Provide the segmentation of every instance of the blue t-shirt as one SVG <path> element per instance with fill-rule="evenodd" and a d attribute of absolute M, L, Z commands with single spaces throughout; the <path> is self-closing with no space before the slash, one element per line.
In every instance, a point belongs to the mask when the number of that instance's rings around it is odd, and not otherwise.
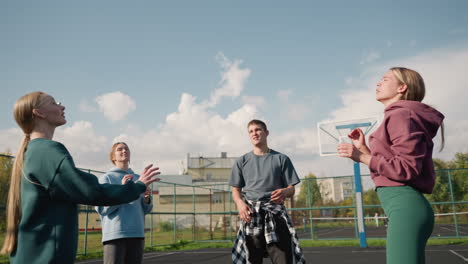
<path fill-rule="evenodd" d="M 242 188 L 243 193 L 247 199 L 255 201 L 268 201 L 271 197 L 271 192 L 277 189 L 284 188 L 290 185 L 295 185 L 300 182 L 299 178 L 290 159 L 286 155 L 270 149 L 270 152 L 264 155 L 256 155 L 252 152 L 247 153 L 239 158 L 234 165 L 232 171 L 229 183 L 230 186 Z"/>

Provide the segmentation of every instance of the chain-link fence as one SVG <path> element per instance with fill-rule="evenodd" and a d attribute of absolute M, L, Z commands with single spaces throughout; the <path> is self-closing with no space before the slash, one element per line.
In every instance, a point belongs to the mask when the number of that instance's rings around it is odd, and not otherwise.
<path fill-rule="evenodd" d="M 234 241 L 239 223 L 236 208 L 232 200 L 229 186 L 225 183 L 208 185 L 186 185 L 167 182 L 159 182 L 153 185 L 154 192 L 153 197 L 154 208 L 152 212 L 146 216 L 146 246 L 158 246 L 172 244 L 181 240 L 192 241 Z M 340 177 L 308 178 L 302 179 L 301 185 L 296 188 L 298 193 L 293 201 L 288 201 L 287 206 L 300 239 L 330 240 L 349 239 L 358 239 L 356 211 L 356 204 L 354 198 L 354 176 L 342 176 Z M 437 170 L 438 179 L 433 194 L 426 196 L 433 206 L 436 217 L 436 222 L 433 237 L 447 238 L 468 237 L 468 202 L 463 188 L 468 180 L 468 169 Z M 385 238 L 387 221 L 374 190 L 370 187 L 363 195 L 364 208 L 367 238 Z M 80 214 L 80 246 L 79 253 L 85 254 L 91 250 L 101 251 L 100 240 L 101 239 L 99 217 L 91 207 L 82 207 Z M 370 182 L 370 175 L 363 175 L 363 182 Z"/>
<path fill-rule="evenodd" d="M 154 206 L 152 212 L 146 216 L 145 225 L 146 246 L 158 246 L 172 244 L 182 240 L 187 241 L 234 241 L 240 221 L 230 192 L 231 188 L 225 183 L 205 185 L 188 185 L 161 181 L 153 184 L 153 193 L 152 197 Z M 354 239 L 358 238 L 354 184 L 354 176 L 304 178 L 296 189 L 297 194 L 293 200 L 289 200 L 286 204 L 300 239 Z M 454 238 L 468 237 L 468 169 L 437 170 L 437 182 L 432 194 L 426 196 L 431 203 L 437 219 L 432 237 Z M 102 251 L 100 218 L 93 206 L 81 205 L 79 211 L 79 245 L 78 254 L 84 255 Z M 364 209 L 367 238 L 385 238 L 387 221 L 372 185 L 370 175 L 362 175 L 362 181 L 368 188 L 363 194 Z M 100 176 L 103 172 L 85 169 L 81 170 Z M 5 207 L 0 207 L 0 214 L 5 216 Z M 4 232 L 1 233 L 0 242 L 4 241 Z M 12 158 L 3 154 L 0 159 Z M 4 217 L 2 217 L 3 222 L 2 226 L 4 231 Z"/>

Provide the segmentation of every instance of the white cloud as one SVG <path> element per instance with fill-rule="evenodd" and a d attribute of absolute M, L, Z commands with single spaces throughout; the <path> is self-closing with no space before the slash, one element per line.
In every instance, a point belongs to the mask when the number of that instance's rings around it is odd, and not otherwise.
<path fill-rule="evenodd" d="M 343 106 L 330 113 L 330 119 L 335 120 L 343 120 L 383 114 L 383 106 L 379 103 L 375 101 L 375 89 L 378 79 L 384 74 L 386 70 L 393 66 L 403 66 L 417 70 L 424 78 L 426 86 L 426 96 L 424 102 L 435 107 L 446 116 L 445 122 L 446 130 L 446 149 L 441 153 L 434 152 L 434 156 L 446 159 L 451 159 L 456 152 L 468 151 L 468 122 L 465 115 L 466 109 L 466 98 L 468 98 L 468 77 L 466 74 L 466 61 L 468 61 L 468 47 L 464 47 L 452 47 L 428 51 L 412 57 L 393 60 L 365 69 L 362 76 L 356 77 L 356 81 L 351 84 L 348 89 L 342 92 L 342 100 Z M 440 139 L 438 135 L 435 140 L 436 143 L 435 148 L 437 150 Z"/>
<path fill-rule="evenodd" d="M 242 96 L 251 71 L 239 65 L 233 67 L 221 67 L 226 72 L 237 67 L 236 72 L 249 73 L 233 75 L 222 74 L 221 80 L 229 75 L 233 83 L 238 84 L 231 96 L 217 96 L 204 100 L 187 93 L 182 94 L 177 109 L 166 117 L 164 122 L 157 124 L 151 129 L 140 129 L 136 126 L 122 127 L 121 131 L 107 137 L 100 136 L 89 122 L 80 121 L 67 128 L 56 130 L 57 138 L 67 146 L 74 156 L 77 166 L 101 170 L 112 166 L 107 156 L 113 140 L 122 140 L 128 142 L 132 152 L 132 168 L 139 172 L 147 163 L 153 163 L 161 167 L 162 173 L 178 173 L 180 166 L 180 161 L 184 159 L 188 153 L 198 153 L 209 154 L 227 152 L 229 156 L 237 156 L 249 151 L 251 147 L 246 130 L 246 123 L 253 118 L 264 119 L 255 101 L 263 102 L 262 98 Z M 465 73 L 465 64 L 468 59 L 468 47 L 428 51 L 412 57 L 393 60 L 366 67 L 356 76 L 350 76 L 351 81 L 347 83 L 347 88 L 336 94 L 341 94 L 342 105 L 328 115 L 328 120 L 340 120 L 353 119 L 383 114 L 383 106 L 375 100 L 375 89 L 376 83 L 389 67 L 397 65 L 417 69 L 425 79 L 427 89 L 427 96 L 425 102 L 434 106 L 446 115 L 446 149 L 441 153 L 435 153 L 436 157 L 451 159 L 455 152 L 468 151 L 468 121 L 465 116 L 465 101 L 468 96 L 468 77 Z M 309 172 L 322 176 L 352 175 L 352 164 L 349 160 L 336 157 L 319 157 L 316 126 L 312 124 L 308 127 L 299 129 L 292 127 L 286 131 L 270 130 L 269 144 L 274 148 L 290 156 L 298 172 L 302 176 Z M 18 128 L 0 131 L 1 147 L 16 150 L 22 134 L 20 130 Z M 225 115 L 217 113 L 213 102 L 220 103 L 223 98 L 235 96 L 245 104 Z M 276 95 L 288 102 L 292 102 L 293 90 L 281 90 Z M 234 65 L 230 60 L 224 59 L 223 65 Z"/>
<path fill-rule="evenodd" d="M 295 121 L 300 121 L 305 119 L 308 115 L 310 111 L 310 106 L 309 106 L 302 104 L 290 104 L 288 107 L 287 115 L 288 119 Z"/>
<path fill-rule="evenodd" d="M 317 131 L 315 127 L 309 127 L 311 128 L 298 129 L 291 129 L 290 131 L 286 131 L 282 133 L 275 133 L 273 130 L 270 134 L 269 141 L 272 146 L 276 146 L 280 149 L 286 153 L 294 153 L 297 155 L 312 155 L 317 154 L 318 156 L 318 151 L 315 150 L 318 149 Z"/>
<path fill-rule="evenodd" d="M 187 153 L 199 153 L 210 154 L 214 153 L 227 152 L 231 155 L 239 155 L 251 148 L 250 147 L 246 131 L 246 125 L 249 120 L 257 116 L 256 107 L 249 105 L 245 105 L 233 112 L 225 118 L 216 113 L 207 111 L 199 108 L 199 105 L 195 104 L 191 106 L 178 107 L 185 110 L 172 113 L 168 116 L 167 121 L 158 128 L 137 135 L 122 134 L 117 136 L 118 140 L 124 140 L 128 142 L 132 150 L 132 154 L 133 166 L 142 168 L 147 163 L 155 163 L 162 168 L 165 173 L 176 173 L 179 169 L 179 162 L 185 157 Z M 185 101 L 181 98 L 181 102 Z"/>
<path fill-rule="evenodd" d="M 97 135 L 91 123 L 87 121 L 78 121 L 67 127 L 57 129 L 55 133 L 57 140 L 67 142 L 67 146 L 73 149 L 77 152 L 97 152 L 101 151 L 104 146 L 106 142 L 106 137 Z"/>
<path fill-rule="evenodd" d="M 245 88 L 245 84 L 251 71 L 246 68 L 242 68 L 239 60 L 232 61 L 220 54 L 218 60 L 223 70 L 221 77 L 221 88 L 216 89 L 212 94 L 209 100 L 199 100 L 191 94 L 183 93 L 176 111 L 166 116 L 165 122 L 150 130 L 134 134 L 125 133 L 115 136 L 114 141 L 123 140 L 129 143 L 132 153 L 132 167 L 141 168 L 148 163 L 154 163 L 161 168 L 162 173 L 177 173 L 180 168 L 180 162 L 189 153 L 200 153 L 209 154 L 226 152 L 230 155 L 240 155 L 246 152 L 251 148 L 248 138 L 246 126 L 247 122 L 254 118 L 260 118 L 257 107 L 264 103 L 264 99 L 260 97 L 242 97 L 244 105 L 234 110 L 225 117 L 212 110 L 224 97 L 238 97 Z"/>
<path fill-rule="evenodd" d="M 279 114 L 289 120 L 298 121 L 304 120 L 310 112 L 310 106 L 308 105 L 302 104 L 296 101 L 291 101 L 291 97 L 293 94 L 293 90 L 289 89 L 279 90 L 276 94 L 281 103 L 281 111 L 280 109 L 281 114 Z"/>
<path fill-rule="evenodd" d="M 250 75 L 251 72 L 250 69 L 240 69 L 241 60 L 236 60 L 232 61 L 225 57 L 224 53 L 218 53 L 216 57 L 218 62 L 224 71 L 221 74 L 221 78 L 220 83 L 221 87 L 214 90 L 209 101 L 205 103 L 211 107 L 216 106 L 223 97 L 238 97 L 245 87 L 245 82 Z"/>
<path fill-rule="evenodd" d="M 95 98 L 95 100 L 99 107 L 99 110 L 103 113 L 105 117 L 112 121 L 117 121 L 121 120 L 125 118 L 127 114 L 136 109 L 136 104 L 134 100 L 129 96 L 119 91 L 114 92 L 101 95 Z"/>
<path fill-rule="evenodd" d="M 265 98 L 261 96 L 243 96 L 242 99 L 243 103 L 246 104 L 254 105 L 258 107 L 263 107 L 267 105 Z"/>
<path fill-rule="evenodd" d="M 362 58 L 360 62 L 361 65 L 370 63 L 375 61 L 381 57 L 381 54 L 375 51 L 371 51 Z"/>
<path fill-rule="evenodd" d="M 450 48 L 428 51 L 412 57 L 398 59 L 380 63 L 371 67 L 366 67 L 357 77 L 350 77 L 353 81 L 348 83 L 348 88 L 336 94 L 341 94 L 342 106 L 329 113 L 327 120 L 345 120 L 362 118 L 374 116 L 381 116 L 383 112 L 383 106 L 375 100 L 375 91 L 376 83 L 391 66 L 405 66 L 419 71 L 425 80 L 427 92 L 424 102 L 435 107 L 445 115 L 446 137 L 446 149 L 440 153 L 436 151 L 440 145 L 440 136 L 438 135 L 435 140 L 434 157 L 450 160 L 456 152 L 468 152 L 468 121 L 465 114 L 466 97 L 468 99 L 468 77 L 465 73 L 465 65 L 468 60 L 468 46 L 460 48 Z M 271 132 L 269 140 L 271 146 L 289 155 L 301 176 L 311 172 L 321 176 L 353 175 L 353 164 L 350 160 L 337 157 L 318 157 L 318 150 L 317 133 L 315 125 L 299 130 L 292 128 L 282 133 Z M 361 174 L 368 174 L 368 170 L 365 166 L 361 166 Z M 370 180 L 366 177 L 366 188 L 372 187 Z M 291 93 L 286 93 L 284 97 L 288 97 Z"/>
<path fill-rule="evenodd" d="M 70 126 L 57 128 L 55 134 L 54 140 L 61 142 L 65 145 L 77 162 L 77 166 L 95 169 L 104 169 L 110 166 L 105 165 L 108 158 L 108 152 L 110 148 L 108 140 L 105 136 L 98 135 L 91 123 L 87 121 L 77 121 Z"/>
<path fill-rule="evenodd" d="M 23 135 L 24 134 L 20 128 L 11 128 L 3 130 L 0 131 L 0 153 L 8 152 L 12 155 L 16 155 L 16 151 L 18 150 L 19 145 L 21 142 Z"/>
<path fill-rule="evenodd" d="M 55 130 L 54 140 L 61 142 L 65 145 L 72 155 L 78 167 L 90 168 L 100 170 L 108 168 L 107 161 L 108 157 L 107 153 L 110 147 L 106 137 L 98 135 L 94 130 L 93 126 L 90 122 L 84 121 L 78 121 L 70 126 L 60 127 Z M 9 150 L 15 156 L 24 133 L 18 128 L 11 128 L 1 131 L 0 132 L 0 153 Z"/>

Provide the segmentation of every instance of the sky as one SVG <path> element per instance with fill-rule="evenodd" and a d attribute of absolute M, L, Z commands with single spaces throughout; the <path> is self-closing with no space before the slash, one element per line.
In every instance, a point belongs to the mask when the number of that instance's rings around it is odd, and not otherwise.
<path fill-rule="evenodd" d="M 247 122 L 254 118 L 265 120 L 270 131 L 269 146 L 289 156 L 301 178 L 310 172 L 320 177 L 352 174 L 352 161 L 335 157 L 320 157 L 318 153 L 317 122 L 358 119 L 373 116 L 382 116 L 384 107 L 375 100 L 375 85 L 391 66 L 403 66 L 418 70 L 425 80 L 427 92 L 424 102 L 436 108 L 445 115 L 446 145 L 444 151 L 434 153 L 434 157 L 449 160 L 457 152 L 468 152 L 468 120 L 466 116 L 468 44 L 468 2 L 464 0 L 443 1 L 236 1 L 0 1 L 0 150 L 15 153 L 23 134 L 12 117 L 13 105 L 20 96 L 33 91 L 45 91 L 65 106 L 67 124 L 56 129 L 54 139 L 63 143 L 71 153 L 78 167 L 107 171 L 111 166 L 108 156 L 113 141 L 127 141 L 132 152 L 131 166 L 138 172 L 149 162 L 160 166 L 162 174 L 178 174 L 184 166 L 187 154 L 218 157 L 222 151 L 235 158 L 251 150 L 246 127 Z M 440 136 L 436 137 L 435 149 L 440 145 Z"/>

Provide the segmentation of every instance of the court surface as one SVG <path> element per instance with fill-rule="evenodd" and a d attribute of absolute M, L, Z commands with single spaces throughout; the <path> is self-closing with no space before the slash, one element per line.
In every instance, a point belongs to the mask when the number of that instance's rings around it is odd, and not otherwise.
<path fill-rule="evenodd" d="M 349 264 L 366 264 L 385 263 L 385 249 L 377 247 L 362 249 L 354 247 L 315 247 L 311 248 L 303 248 L 307 263 Z M 143 264 L 150 264 L 203 263 L 208 264 L 231 263 L 231 249 L 205 249 L 201 250 L 164 252 L 153 252 L 145 254 Z M 464 264 L 468 263 L 468 245 L 444 245 L 442 246 L 430 246 L 426 248 L 426 264 Z M 77 263 L 84 264 L 101 264 L 103 260 L 88 260 Z M 264 259 L 265 264 L 271 263 L 268 259 Z"/>

